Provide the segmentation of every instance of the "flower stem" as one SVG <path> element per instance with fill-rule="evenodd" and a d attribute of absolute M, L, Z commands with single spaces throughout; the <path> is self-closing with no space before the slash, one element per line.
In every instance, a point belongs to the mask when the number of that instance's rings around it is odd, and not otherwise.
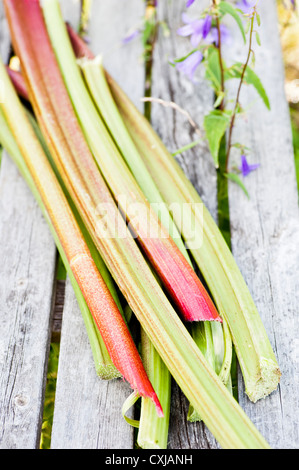
<path fill-rule="evenodd" d="M 218 14 L 216 14 L 216 25 L 218 33 L 218 44 L 217 46 L 219 58 L 219 62 L 221 79 L 221 92 L 224 97 L 225 89 L 224 68 L 223 64 L 222 53 L 222 42 L 221 33 L 220 20 Z M 222 99 L 220 104 L 218 109 L 223 110 L 224 108 L 224 99 Z M 213 0 L 213 3 L 214 7 L 217 7 L 217 1 Z"/>
<path fill-rule="evenodd" d="M 232 137 L 234 125 L 236 117 L 240 103 L 240 95 L 242 87 L 244 80 L 246 70 L 249 63 L 250 58 L 252 50 L 252 43 L 254 23 L 255 15 L 255 11 L 254 11 L 250 20 L 250 24 L 249 45 L 248 52 L 246 61 L 243 67 L 241 75 L 239 82 L 236 98 L 234 107 L 228 132 L 227 154 L 226 155 L 225 170 L 226 174 L 228 172 L 228 168 L 230 152 L 232 147 Z"/>

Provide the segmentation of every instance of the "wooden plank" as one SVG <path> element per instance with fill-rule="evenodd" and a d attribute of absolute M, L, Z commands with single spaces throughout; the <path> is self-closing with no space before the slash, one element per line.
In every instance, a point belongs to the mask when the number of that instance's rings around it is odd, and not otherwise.
<path fill-rule="evenodd" d="M 96 375 L 94 363 L 83 320 L 70 283 L 67 282 L 66 288 L 61 337 L 59 363 L 54 416 L 51 444 L 51 449 L 130 449 L 133 445 L 133 436 L 132 429 L 123 419 L 121 413 L 122 403 L 131 392 L 129 386 L 121 380 L 103 381 Z"/>
<path fill-rule="evenodd" d="M 142 23 L 144 14 L 144 3 L 137 0 L 131 0 L 127 2 L 112 0 L 108 2 L 99 2 L 94 0 L 93 3 L 89 34 L 92 49 L 94 54 L 102 56 L 105 67 L 111 75 L 119 84 L 140 110 L 143 110 L 143 105 L 139 99 L 144 96 L 144 65 L 142 57 L 142 49 L 140 37 L 126 44 L 122 43 L 123 39 L 132 31 L 142 27 Z"/>
<path fill-rule="evenodd" d="M 3 2 L 1 2 L 0 5 L 0 55 L 3 60 L 7 60 L 8 57 L 10 52 L 10 39 L 8 26 L 4 13 L 4 9 Z"/>
<path fill-rule="evenodd" d="M 0 449 L 31 449 L 38 448 L 39 444 L 43 405 L 43 400 L 49 344 L 52 300 L 52 290 L 55 271 L 56 250 L 46 223 L 43 219 L 40 211 L 31 194 L 8 155 L 4 153 L 1 163 L 0 176 L 0 232 L 1 236 L 0 257 L 1 261 L 0 282 L 0 440 Z M 1 52 L 3 61 L 7 59 L 9 40 L 3 14 L 3 4 L 0 8 L 1 38 Z"/>
<path fill-rule="evenodd" d="M 230 184 L 229 195 L 231 214 L 232 250 L 256 303 L 281 367 L 282 374 L 281 383 L 278 390 L 265 399 L 253 404 L 244 396 L 244 389 L 241 381 L 240 400 L 242 406 L 273 448 L 298 448 L 299 442 L 298 424 L 299 416 L 298 392 L 299 386 L 299 324 L 298 311 L 299 297 L 298 282 L 299 260 L 299 229 L 298 196 L 295 174 L 289 111 L 284 92 L 284 71 L 280 47 L 276 9 L 276 1 L 260 2 L 258 8 L 261 14 L 262 22 L 260 32 L 262 47 L 254 46 L 256 57 L 255 71 L 261 79 L 269 96 L 271 104 L 271 113 L 266 109 L 253 88 L 244 87 L 241 99 L 243 105 L 250 106 L 246 120 L 239 119 L 234 135 L 235 139 L 250 147 L 250 162 L 260 163 L 260 168 L 243 180 L 250 194 L 249 200 L 235 184 Z M 240 36 L 236 36 L 230 55 L 231 60 L 243 60 L 247 52 L 239 46 L 242 42 Z"/>
<path fill-rule="evenodd" d="M 90 347 L 82 318 L 71 286 L 67 283 L 62 327 L 58 376 L 51 447 L 52 449 L 63 448 L 117 448 L 132 449 L 134 444 L 134 430 L 126 423 L 121 414 L 122 404 L 131 392 L 130 387 L 123 380 L 101 381 L 96 375 Z M 109 71 L 122 85 L 131 98 L 141 106 L 140 99 L 143 94 L 143 67 L 139 60 L 141 54 L 140 41 L 127 45 L 124 54 L 120 50 L 121 39 L 125 37 L 130 27 L 138 22 L 142 15 L 144 6 L 139 0 L 135 0 L 127 4 L 114 0 L 109 2 L 93 2 L 89 32 L 90 46 L 96 55 L 101 52 L 106 67 Z M 77 22 L 75 9 L 68 8 L 69 2 L 62 2 L 64 17 L 76 26 Z"/>
<path fill-rule="evenodd" d="M 0 181 L 0 203 L 1 207 L 0 228 L 1 238 L 0 257 L 1 261 L 0 284 L 0 375 L 1 379 L 0 392 L 0 448 L 24 448 L 33 449 L 39 446 L 44 391 L 50 335 L 52 298 L 52 290 L 55 272 L 56 250 L 46 224 L 28 189 L 8 156 L 4 154 L 1 164 Z"/>
<path fill-rule="evenodd" d="M 164 21 L 170 28 L 170 37 L 165 37 L 161 30 L 155 49 L 153 64 L 152 89 L 152 96 L 168 102 L 173 102 L 188 113 L 201 129 L 203 117 L 211 108 L 213 103 L 213 94 L 203 78 L 202 71 L 197 75 L 197 83 L 193 83 L 179 72 L 169 65 L 169 61 L 183 56 L 190 51 L 189 41 L 176 35 L 176 31 L 182 24 L 181 15 L 185 8 L 185 2 L 159 2 L 158 14 L 160 21 Z M 191 423 L 187 421 L 188 401 L 173 383 L 169 438 L 169 449 L 184 449 L 217 448 L 218 446 L 214 438 L 202 423 Z M 198 191 L 206 205 L 216 220 L 217 209 L 216 186 L 216 173 L 207 146 L 203 143 L 193 149 L 185 152 L 176 158 Z M 173 152 L 194 140 L 198 140 L 198 136 L 186 118 L 181 112 L 153 103 L 152 108 L 152 124 L 169 150 Z M 204 6 L 201 1 L 199 5 L 194 4 L 189 14 L 195 15 L 203 10 Z"/>

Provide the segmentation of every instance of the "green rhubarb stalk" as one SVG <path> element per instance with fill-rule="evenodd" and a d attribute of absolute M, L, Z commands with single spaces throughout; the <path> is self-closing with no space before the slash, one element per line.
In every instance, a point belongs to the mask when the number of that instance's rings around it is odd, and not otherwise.
<path fill-rule="evenodd" d="M 101 57 L 98 57 L 92 60 L 86 58 L 81 60 L 79 63 L 83 72 L 89 91 L 101 115 L 137 182 L 154 209 L 159 208 L 157 212 L 163 224 L 169 228 L 169 232 L 180 250 L 192 267 L 192 264 L 185 245 L 182 240 L 181 236 L 157 187 L 139 153 L 127 129 L 114 101 L 106 79 Z M 215 361 L 211 359 L 213 355 L 213 345 L 211 329 L 211 325 L 208 323 L 194 322 L 191 326 L 192 335 L 195 341 L 212 366 L 215 367 Z M 198 415 L 190 405 L 188 416 L 191 422 L 199 419 Z M 231 358 L 231 348 L 227 347 L 226 350 L 227 354 L 224 360 L 227 366 Z M 229 332 L 226 338 L 226 344 L 230 339 Z M 218 334 L 223 335 L 222 329 L 218 329 Z M 225 379 L 227 383 L 228 378 L 226 373 Z M 228 367 L 228 374 L 231 369 Z"/>
<path fill-rule="evenodd" d="M 193 186 L 154 130 L 148 122 L 109 74 L 106 74 L 109 85 L 116 103 L 126 124 L 127 128 L 165 201 L 169 206 L 175 204 L 182 208 L 186 203 L 195 204 L 201 204 L 203 209 L 203 218 L 197 217 L 196 212 L 193 214 L 196 227 L 194 233 L 199 235 L 199 241 L 190 247 L 190 251 L 206 282 L 221 315 L 228 323 L 238 359 L 242 372 L 248 397 L 254 402 L 268 395 L 277 388 L 281 375 L 277 361 L 263 324 L 248 288 L 232 254 L 227 245 L 218 227 Z M 182 224 L 182 236 L 188 244 L 188 232 Z M 172 216 L 177 220 L 178 215 L 175 211 Z"/>
<path fill-rule="evenodd" d="M 223 448 L 253 448 L 269 449 L 268 444 L 211 368 L 157 282 L 135 242 L 127 231 L 127 238 L 121 239 L 101 240 L 102 224 L 98 223 L 96 240 L 109 261 L 113 259 L 111 266 L 116 274 L 121 273 L 120 279 L 121 285 L 138 320 L 171 374 L 210 430 Z M 40 15 L 37 2 L 30 2 L 25 5 L 17 0 L 4 0 L 7 15 L 14 47 L 21 61 L 22 69 L 25 74 L 27 87 L 35 108 L 38 111 L 43 133 L 47 130 L 53 139 L 62 132 L 62 128 L 72 130 L 63 141 L 65 158 L 75 156 L 76 142 L 83 153 L 87 155 L 81 137 L 80 131 L 72 114 L 54 67 L 46 42 L 46 36 L 40 24 Z M 111 326 L 112 317 L 115 312 L 108 311 L 108 319 L 106 304 L 112 305 L 107 296 L 103 297 L 103 286 L 100 284 L 100 291 L 92 289 L 88 276 L 82 278 L 76 273 L 81 283 L 89 282 L 91 298 L 97 300 L 92 306 L 99 322 L 103 323 L 101 330 L 110 346 L 115 345 L 115 350 L 106 348 L 113 353 L 118 365 L 125 373 L 124 375 L 140 394 L 152 396 L 159 407 L 159 402 L 153 391 L 145 381 L 143 366 L 135 382 L 134 377 L 138 371 L 135 367 L 141 367 L 137 358 L 127 361 L 127 355 L 122 358 L 121 351 L 133 354 L 133 346 L 126 335 L 127 329 L 122 330 L 126 339 L 124 344 L 119 328 L 125 325 L 120 314 Z M 27 133 L 20 129 L 16 119 L 23 109 L 13 109 L 9 124 L 17 126 L 15 135 L 19 144 L 27 140 Z M 71 180 L 84 202 L 89 202 L 94 193 L 88 193 L 89 197 L 81 191 L 80 167 L 77 167 L 77 177 Z M 82 256 L 73 260 L 71 267 L 77 269 L 79 261 L 94 279 L 90 258 Z M 46 199 L 48 194 L 43 187 L 43 182 L 47 188 L 50 184 L 41 168 L 42 181 L 38 188 Z M 47 72 L 43 75 L 38 66 L 40 60 L 49 64 L 43 69 Z M 26 156 L 30 159 L 30 154 L 36 162 L 36 144 L 31 153 L 27 152 Z M 54 114 L 52 99 L 57 105 L 56 110 L 61 109 L 61 113 Z M 30 41 L 28 36 L 34 38 L 38 31 L 38 42 Z M 99 185 L 99 191 L 106 195 L 104 185 Z M 49 93 L 50 84 L 54 86 L 55 94 Z M 72 154 L 67 153 L 67 143 L 73 150 Z M 38 164 L 34 176 L 39 179 Z M 91 179 L 93 174 L 93 168 L 91 164 Z M 26 14 L 26 27 L 23 20 Z M 55 196 L 51 191 L 48 196 Z M 106 244 L 110 249 L 105 251 Z M 106 221 L 109 225 L 109 216 Z M 89 174 L 86 167 L 85 172 Z"/>
<path fill-rule="evenodd" d="M 5 100 L 0 104 L 3 114 L 14 137 L 34 182 L 66 256 L 72 271 L 79 286 L 89 309 L 101 333 L 109 354 L 115 366 L 131 385 L 142 396 L 151 397 L 156 404 L 158 414 L 163 415 L 160 403 L 146 374 L 135 344 L 112 296 L 97 268 L 69 205 L 39 141 L 37 138 L 7 74 L 4 65 L 0 61 L 0 79 L 4 85 L 5 95 Z M 5 4 L 7 13 L 7 6 L 11 7 L 10 11 L 12 15 L 16 14 L 15 24 L 17 28 L 19 16 L 23 6 L 13 0 L 7 0 Z M 29 4 L 34 8 L 38 5 L 34 2 Z M 20 18 L 24 18 L 21 13 Z"/>
<path fill-rule="evenodd" d="M 222 321 L 210 297 L 196 274 L 178 248 L 140 188 L 122 157 L 99 114 L 86 87 L 77 64 L 61 13 L 58 1 L 46 0 L 43 5 L 44 16 L 53 48 L 68 92 L 86 140 L 96 162 L 120 209 L 124 214 L 147 257 L 174 301 L 179 311 L 186 321 L 207 320 Z"/>
<path fill-rule="evenodd" d="M 126 168 L 123 164 L 122 160 L 117 157 L 114 149 L 105 135 L 105 128 L 94 104 L 98 105 L 104 121 L 115 138 L 115 142 L 142 191 L 154 210 L 156 210 L 161 221 L 168 231 L 181 252 L 191 267 L 193 267 L 179 232 L 171 217 L 167 207 L 128 133 L 113 101 L 103 73 L 97 73 L 102 69 L 95 64 L 93 68 L 89 61 L 81 65 L 88 83 L 91 81 L 93 85 L 100 79 L 100 87 L 93 86 L 93 90 L 98 90 L 98 95 L 93 96 L 94 103 L 90 98 L 84 84 L 75 61 L 70 41 L 61 14 L 58 1 L 44 1 L 43 9 L 48 31 L 67 87 L 79 120 L 87 140 L 102 171 L 116 198 L 120 189 L 132 187 L 130 178 L 126 178 Z M 196 331 L 198 325 L 191 327 Z M 118 173 L 120 177 L 117 183 Z M 113 186 L 113 180 L 117 181 Z M 134 191 L 134 185 L 130 192 Z M 105 158 L 105 154 L 110 155 Z M 117 171 L 121 167 L 121 172 Z M 124 180 L 125 184 L 121 185 Z"/>
<path fill-rule="evenodd" d="M 222 324 L 205 322 L 198 324 L 197 328 L 192 329 L 192 335 L 194 340 L 210 364 L 216 372 L 223 383 L 232 393 L 231 382 L 232 345 L 232 342 L 229 328 L 225 320 Z M 199 414 L 191 404 L 189 407 L 187 419 L 192 422 L 198 421 L 202 420 Z"/>
<path fill-rule="evenodd" d="M 164 411 L 164 418 L 158 418 L 154 409 L 148 399 L 142 397 L 141 404 L 140 420 L 129 418 L 126 413 L 136 402 L 140 398 L 138 394 L 134 392 L 127 398 L 122 407 L 122 413 L 125 420 L 132 426 L 138 429 L 137 444 L 144 449 L 167 449 L 171 396 L 171 377 L 166 366 L 161 359 L 145 332 L 141 329 L 141 352 L 145 369 L 157 393 L 160 402 Z"/>
<path fill-rule="evenodd" d="M 40 196 L 29 171 L 13 135 L 0 109 L 0 142 L 13 160 L 36 200 L 47 222 L 64 265 L 74 291 L 83 318 L 92 352 L 96 371 L 100 378 L 109 380 L 120 376 L 121 375 L 112 362 L 102 338 L 88 307 L 81 291 L 70 267 L 69 263 L 62 246 Z"/>
<path fill-rule="evenodd" d="M 99 56 L 92 60 L 82 59 L 79 63 L 85 78 L 87 86 L 100 114 L 112 135 L 117 146 L 140 187 L 153 208 L 157 213 L 161 221 L 166 228 L 178 247 L 186 258 L 190 265 L 192 265 L 191 261 L 180 233 L 172 218 L 168 209 L 156 185 L 138 151 L 125 125 L 112 97 L 111 92 L 106 80 L 103 68 L 101 56 Z"/>
<path fill-rule="evenodd" d="M 81 231 L 91 253 L 95 263 L 99 271 L 111 293 L 112 296 L 117 305 L 120 312 L 127 323 L 128 321 L 119 298 L 115 283 L 110 273 L 94 243 L 91 236 L 83 222 L 83 221 L 75 205 L 72 200 L 60 175 L 55 164 L 55 162 L 51 154 L 36 120 L 31 112 L 27 111 L 27 115 L 34 130 L 34 131 L 38 138 L 57 178 L 66 196 L 71 209 L 75 216 Z"/>
<path fill-rule="evenodd" d="M 143 329 L 141 331 L 141 354 L 144 366 L 149 378 L 155 389 L 164 412 L 164 418 L 159 418 L 151 402 L 146 398 L 142 398 L 139 428 L 137 439 L 137 444 L 144 449 L 167 449 L 171 398 L 171 376 L 167 368 Z"/>

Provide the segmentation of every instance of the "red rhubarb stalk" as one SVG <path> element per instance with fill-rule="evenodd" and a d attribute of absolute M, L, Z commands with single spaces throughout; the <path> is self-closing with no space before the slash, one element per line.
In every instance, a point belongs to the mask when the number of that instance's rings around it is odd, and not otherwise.
<path fill-rule="evenodd" d="M 168 232 L 169 227 L 165 227 L 138 184 L 106 127 L 86 87 L 77 64 L 59 8 L 59 2 L 45 1 L 44 8 L 47 26 L 63 77 L 84 134 L 96 161 L 109 187 L 148 258 L 176 304 L 184 319 L 188 321 L 205 320 L 221 320 L 214 305 L 196 274 Z M 183 210 L 187 212 L 191 208 L 186 205 Z M 183 219 L 186 214 L 181 214 Z"/>
<path fill-rule="evenodd" d="M 25 82 L 21 73 L 12 69 L 8 66 L 6 66 L 6 69 L 11 80 L 15 88 L 18 95 L 26 100 L 29 100 L 29 98 Z"/>
<path fill-rule="evenodd" d="M 100 118 L 86 89 L 85 91 L 92 112 L 87 111 L 86 118 L 90 118 L 92 113 L 92 120 L 85 124 L 87 129 L 93 128 L 95 136 L 99 137 L 93 150 L 97 149 L 99 155 L 103 156 L 100 167 L 108 184 L 121 208 L 125 213 L 129 222 L 145 252 L 177 306 L 184 319 L 188 321 L 216 320 L 222 321 L 211 299 L 198 277 L 167 232 L 140 189 L 123 160 Z M 62 79 L 45 26 L 43 16 L 38 2 L 25 0 L 28 6 L 18 4 L 17 10 L 26 13 L 26 24 L 20 23 L 17 30 L 15 18 L 12 31 L 23 67 L 25 78 L 33 91 L 31 99 L 42 128 L 49 128 L 51 122 L 43 123 L 48 104 L 47 93 L 51 94 L 52 107 L 55 111 L 60 108 L 66 110 L 69 106 L 68 100 L 61 94 L 65 92 Z M 71 150 L 76 160 L 76 164 L 68 158 L 58 163 L 59 171 L 68 174 L 72 171 L 73 177 L 77 178 L 79 171 L 85 183 L 85 189 L 80 199 L 80 203 L 84 202 L 90 206 L 90 201 L 86 201 L 86 193 L 93 193 L 94 199 L 98 199 L 99 188 L 103 186 L 103 182 L 92 155 L 82 148 L 82 142 L 75 135 L 73 139 L 65 139 L 49 143 L 50 147 L 54 145 L 54 153 L 60 154 L 66 144 L 70 147 L 75 144 Z M 71 134 L 70 123 L 64 119 L 62 132 L 67 136 Z M 72 197 L 78 197 L 73 188 Z M 125 196 L 125 202 L 122 206 L 122 196 Z M 96 207 L 103 201 L 97 200 Z M 135 208 L 142 209 L 136 214 Z M 117 193 L 121 186 L 122 194 Z M 82 88 L 75 95 L 82 93 Z M 17 15 L 12 11 L 12 17 Z"/>
<path fill-rule="evenodd" d="M 5 102 L 1 104 L 1 108 L 19 147 L 28 168 L 63 249 L 76 280 L 83 294 L 87 304 L 100 331 L 112 361 L 116 367 L 133 388 L 146 397 L 150 397 L 155 404 L 159 415 L 163 415 L 159 401 L 147 376 L 137 349 L 124 320 L 108 288 L 98 270 L 61 187 L 33 130 L 5 70 L 4 66 L 0 62 L 0 75 L 5 87 Z"/>

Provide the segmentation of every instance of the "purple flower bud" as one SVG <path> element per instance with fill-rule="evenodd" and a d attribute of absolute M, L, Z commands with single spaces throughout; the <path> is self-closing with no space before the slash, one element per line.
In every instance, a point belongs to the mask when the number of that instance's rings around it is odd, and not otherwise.
<path fill-rule="evenodd" d="M 187 8 L 191 6 L 194 2 L 196 0 L 187 0 L 186 6 Z"/>
<path fill-rule="evenodd" d="M 241 155 L 241 164 L 240 171 L 241 171 L 243 176 L 245 177 L 255 170 L 261 165 L 259 164 L 250 164 L 248 163 L 245 155 L 243 155 L 245 154 Z"/>
<path fill-rule="evenodd" d="M 140 31 L 137 29 L 135 30 L 122 39 L 122 43 L 125 44 L 129 43 L 131 41 L 136 37 L 139 35 Z"/>
<path fill-rule="evenodd" d="M 174 65 L 176 65 L 176 69 L 183 73 L 185 75 L 192 81 L 194 82 L 194 75 L 197 68 L 200 64 L 203 58 L 203 56 L 201 52 L 200 51 L 196 51 L 187 57 L 184 61 L 178 62 Z"/>
<path fill-rule="evenodd" d="M 209 15 L 208 14 L 204 20 L 202 28 L 202 35 L 203 39 L 205 39 L 209 33 L 211 29 L 212 21 L 212 17 Z"/>

